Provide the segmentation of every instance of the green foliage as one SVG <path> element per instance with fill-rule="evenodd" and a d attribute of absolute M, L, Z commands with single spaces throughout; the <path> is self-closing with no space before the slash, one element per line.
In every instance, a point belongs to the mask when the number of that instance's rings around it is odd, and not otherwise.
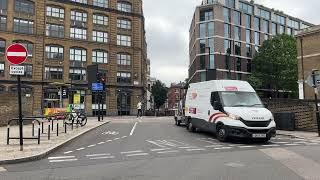
<path fill-rule="evenodd" d="M 163 105 L 164 105 L 167 99 L 167 95 L 168 91 L 165 85 L 161 81 L 157 80 L 155 84 L 152 87 L 152 88 L 151 92 L 154 98 L 154 102 L 157 109 L 158 109 Z"/>
<path fill-rule="evenodd" d="M 279 90 L 290 91 L 294 92 L 291 94 L 296 94 L 297 90 L 298 73 L 297 58 L 297 53 L 296 40 L 291 36 L 283 34 L 284 35 L 278 35 L 270 39 L 265 41 L 259 51 L 254 58 L 252 63 L 253 65 L 253 71 L 249 81 L 255 88 L 263 88 L 272 89 L 276 92 L 275 96 L 279 95 L 278 94 Z"/>

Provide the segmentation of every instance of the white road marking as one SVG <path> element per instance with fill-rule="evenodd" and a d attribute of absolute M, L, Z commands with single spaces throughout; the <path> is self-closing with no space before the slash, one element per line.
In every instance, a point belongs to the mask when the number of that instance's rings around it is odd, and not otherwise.
<path fill-rule="evenodd" d="M 167 146 L 164 146 L 154 141 L 149 140 L 145 140 L 148 142 L 162 148 L 165 148 Z"/>
<path fill-rule="evenodd" d="M 320 143 L 306 143 L 306 145 L 318 145 Z"/>
<path fill-rule="evenodd" d="M 268 149 L 260 149 L 260 152 L 261 151 L 267 155 L 275 160 L 279 161 L 281 163 L 291 170 L 304 179 L 317 179 L 320 177 L 320 173 L 319 168 L 320 170 L 320 164 L 312 160 L 302 156 L 301 155 L 291 151 L 281 148 L 270 148 Z"/>
<path fill-rule="evenodd" d="M 75 150 L 79 151 L 84 150 L 86 148 L 81 147 L 83 148 L 79 148 Z"/>
<path fill-rule="evenodd" d="M 122 136 L 124 137 L 120 137 L 122 138 L 126 138 L 128 136 Z"/>
<path fill-rule="evenodd" d="M 49 157 L 48 160 L 52 160 L 61 159 L 68 159 L 75 158 L 75 156 L 61 156 L 57 157 Z"/>
<path fill-rule="evenodd" d="M 253 148 L 257 146 L 255 146 L 237 146 L 240 148 Z"/>
<path fill-rule="evenodd" d="M 213 148 L 216 150 L 230 149 L 234 148 L 232 147 L 221 147 L 217 148 Z"/>
<path fill-rule="evenodd" d="M 190 152 L 191 151 L 205 151 L 207 149 L 203 149 L 199 148 L 200 149 L 187 149 L 185 150 Z"/>
<path fill-rule="evenodd" d="M 158 149 L 151 149 L 150 151 L 154 152 L 159 151 L 170 150 L 172 148 L 160 148 Z"/>
<path fill-rule="evenodd" d="M 286 144 L 290 142 L 275 142 L 273 143 L 280 144 Z"/>
<path fill-rule="evenodd" d="M 175 153 L 180 152 L 177 150 L 174 150 L 170 151 L 165 151 L 157 152 L 158 154 L 162 154 Z"/>
<path fill-rule="evenodd" d="M 4 167 L 0 167 L 0 172 L 6 172 L 7 171 Z"/>
<path fill-rule="evenodd" d="M 199 141 L 206 142 L 207 143 L 216 145 L 218 143 L 210 141 L 201 139 L 199 139 Z"/>
<path fill-rule="evenodd" d="M 139 122 L 135 122 L 135 123 L 130 133 L 130 136 L 132 136 L 136 127 L 138 123 Z"/>
<path fill-rule="evenodd" d="M 73 152 L 74 151 L 66 151 L 68 152 L 64 152 L 64 154 L 69 154 Z"/>
<path fill-rule="evenodd" d="M 294 143 L 290 144 L 284 144 L 287 146 L 299 146 L 301 144 L 297 144 Z"/>
<path fill-rule="evenodd" d="M 121 154 L 125 154 L 138 153 L 142 153 L 144 151 L 140 150 L 135 150 L 137 151 L 130 151 L 124 152 L 120 152 Z"/>
<path fill-rule="evenodd" d="M 114 156 L 101 156 L 103 157 L 98 157 L 88 158 L 91 160 L 106 159 L 112 159 L 116 157 Z"/>
<path fill-rule="evenodd" d="M 273 144 L 269 145 L 261 145 L 264 147 L 277 147 L 281 146 L 276 144 Z"/>
<path fill-rule="evenodd" d="M 86 155 L 86 157 L 91 157 L 104 156 L 110 156 L 112 154 L 92 154 L 90 155 Z"/>
<path fill-rule="evenodd" d="M 172 141 L 182 145 L 187 146 L 188 144 L 175 140 L 170 140 L 168 141 Z"/>
<path fill-rule="evenodd" d="M 214 147 L 212 148 L 216 147 L 220 147 L 224 145 L 208 145 L 210 146 L 205 146 L 205 147 L 210 148 Z"/>
<path fill-rule="evenodd" d="M 137 156 L 146 156 L 150 154 L 148 153 L 140 153 L 136 154 L 129 154 L 125 155 L 128 157 Z"/>
<path fill-rule="evenodd" d="M 105 142 L 101 142 L 99 143 L 98 144 L 98 145 L 105 144 Z"/>
<path fill-rule="evenodd" d="M 119 140 L 121 138 L 116 138 L 113 140 Z"/>
<path fill-rule="evenodd" d="M 63 159 L 59 160 L 51 160 L 48 162 L 52 163 L 65 162 L 69 162 L 76 161 L 79 159 Z"/>
<path fill-rule="evenodd" d="M 112 142 L 114 140 L 108 140 L 105 142 Z"/>
<path fill-rule="evenodd" d="M 87 146 L 88 148 L 93 147 L 97 146 L 95 145 L 97 144 L 95 144 Z"/>
<path fill-rule="evenodd" d="M 197 148 L 199 147 L 191 146 L 187 146 L 185 147 L 178 147 L 181 149 L 186 149 Z"/>

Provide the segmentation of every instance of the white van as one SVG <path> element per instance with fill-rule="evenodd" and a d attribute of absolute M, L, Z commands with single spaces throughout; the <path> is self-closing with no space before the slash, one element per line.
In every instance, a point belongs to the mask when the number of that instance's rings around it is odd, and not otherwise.
<path fill-rule="evenodd" d="M 193 132 L 199 129 L 209 131 L 214 133 L 217 135 L 217 139 L 221 141 L 226 141 L 228 137 L 247 138 L 252 138 L 259 139 L 266 142 L 270 140 L 271 138 L 276 136 L 276 125 L 272 114 L 262 103 L 255 91 L 249 83 L 244 81 L 228 80 L 214 80 L 203 82 L 190 84 L 186 94 L 185 113 L 187 128 L 189 131 Z"/>

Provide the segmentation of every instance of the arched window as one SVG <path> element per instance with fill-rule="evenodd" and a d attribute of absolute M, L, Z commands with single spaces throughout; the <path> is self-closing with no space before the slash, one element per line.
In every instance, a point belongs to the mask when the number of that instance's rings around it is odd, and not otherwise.
<path fill-rule="evenodd" d="M 117 9 L 120 11 L 126 12 L 130 12 L 128 13 L 132 12 L 132 4 L 130 2 L 122 1 L 118 1 L 117 5 Z"/>
<path fill-rule="evenodd" d="M 108 8 L 108 2 L 110 1 L 106 0 L 93 0 L 93 5 L 96 6 L 107 8 Z"/>
<path fill-rule="evenodd" d="M 47 59 L 62 60 L 64 59 L 64 47 L 60 45 L 46 45 L 46 50 L 45 48 L 46 56 Z"/>
<path fill-rule="evenodd" d="M 104 50 L 93 50 L 92 58 L 92 62 L 95 63 L 106 63 L 104 64 L 108 63 L 108 52 Z"/>
<path fill-rule="evenodd" d="M 23 45 L 27 48 L 28 52 L 28 57 L 32 57 L 33 55 L 34 44 L 32 42 L 24 40 L 16 40 L 12 41 L 15 43 L 19 43 Z"/>

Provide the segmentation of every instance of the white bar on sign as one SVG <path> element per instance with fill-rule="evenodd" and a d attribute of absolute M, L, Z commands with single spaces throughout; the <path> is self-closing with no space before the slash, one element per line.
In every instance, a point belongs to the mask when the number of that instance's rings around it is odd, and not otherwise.
<path fill-rule="evenodd" d="M 7 52 L 7 56 L 11 56 L 22 57 L 26 57 L 27 55 L 27 53 L 25 52 Z"/>

